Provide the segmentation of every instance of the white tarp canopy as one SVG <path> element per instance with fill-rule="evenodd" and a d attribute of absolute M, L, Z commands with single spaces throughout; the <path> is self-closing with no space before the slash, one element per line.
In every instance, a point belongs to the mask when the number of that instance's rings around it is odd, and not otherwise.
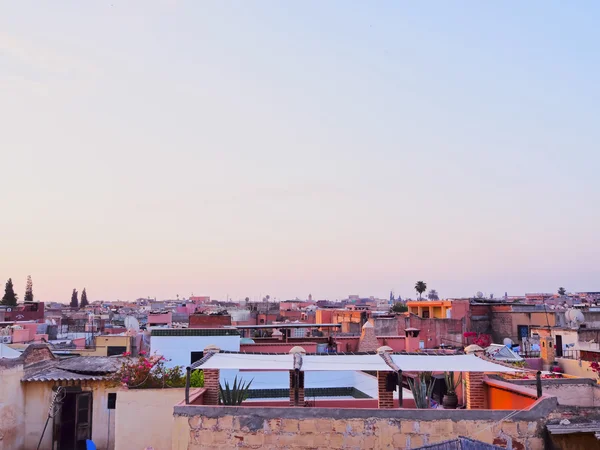
<path fill-rule="evenodd" d="M 394 371 L 391 367 L 387 365 L 381 356 L 377 354 L 369 355 L 348 355 L 343 354 L 339 355 L 302 355 L 302 371 L 340 371 L 344 370 L 359 371 Z"/>
<path fill-rule="evenodd" d="M 389 355 L 400 370 L 413 372 L 426 371 L 442 372 L 446 371 L 465 372 L 516 372 L 520 370 L 489 362 L 474 355 L 418 355 L 403 354 L 399 355 Z M 255 354 L 233 353 L 216 353 L 202 364 L 194 367 L 204 369 L 215 369 L 264 370 L 273 371 L 294 369 L 294 360 L 292 354 Z M 339 354 L 335 355 L 302 355 L 302 371 L 393 371 L 394 369 L 388 365 L 380 355 L 374 354 L 353 355 L 349 354 Z"/>
<path fill-rule="evenodd" d="M 294 370 L 294 365 L 293 354 L 254 354 L 232 353 L 215 353 L 202 364 L 196 367 L 200 369 L 218 369 L 261 370 Z"/>
<path fill-rule="evenodd" d="M 427 371 L 442 372 L 446 371 L 463 372 L 516 372 L 520 370 L 489 362 L 474 355 L 392 355 L 391 357 L 395 364 L 403 371 Z"/>

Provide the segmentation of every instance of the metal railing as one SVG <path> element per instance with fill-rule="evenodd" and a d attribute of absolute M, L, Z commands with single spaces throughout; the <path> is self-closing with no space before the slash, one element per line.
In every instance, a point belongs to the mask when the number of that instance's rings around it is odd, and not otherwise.
<path fill-rule="evenodd" d="M 580 359 L 580 350 L 571 349 L 567 349 L 562 351 L 562 356 L 556 355 L 556 357 L 561 357 L 567 359 Z"/>

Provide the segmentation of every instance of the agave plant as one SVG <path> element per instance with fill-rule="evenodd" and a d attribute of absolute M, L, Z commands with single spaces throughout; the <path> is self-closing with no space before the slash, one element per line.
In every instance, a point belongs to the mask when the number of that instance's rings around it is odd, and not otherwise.
<path fill-rule="evenodd" d="M 242 402 L 248 398 L 250 386 L 253 380 L 246 383 L 243 379 L 237 380 L 237 375 L 234 379 L 233 386 L 230 387 L 228 381 L 225 381 L 225 388 L 219 383 L 219 403 L 224 405 L 235 406 L 241 405 Z"/>
<path fill-rule="evenodd" d="M 431 403 L 431 397 L 434 385 L 432 377 L 432 372 L 420 372 L 416 379 L 408 378 L 408 383 L 413 395 L 416 407 L 420 409 L 426 409 L 430 407 Z"/>
<path fill-rule="evenodd" d="M 454 372 L 450 371 L 450 372 L 444 372 L 446 386 L 448 395 L 449 394 L 455 394 L 457 388 L 460 384 L 462 380 L 462 373 L 459 373 L 459 377 L 455 382 Z"/>

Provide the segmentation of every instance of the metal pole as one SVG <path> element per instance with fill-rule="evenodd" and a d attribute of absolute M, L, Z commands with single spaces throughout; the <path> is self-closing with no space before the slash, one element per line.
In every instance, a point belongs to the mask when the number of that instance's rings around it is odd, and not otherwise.
<path fill-rule="evenodd" d="M 186 405 L 189 404 L 189 393 L 190 387 L 191 371 L 191 367 L 188 366 L 186 369 L 186 375 L 185 394 L 185 401 Z"/>
<path fill-rule="evenodd" d="M 536 376 L 537 397 L 539 399 L 542 395 L 542 388 L 541 375 L 541 371 L 537 371 Z"/>

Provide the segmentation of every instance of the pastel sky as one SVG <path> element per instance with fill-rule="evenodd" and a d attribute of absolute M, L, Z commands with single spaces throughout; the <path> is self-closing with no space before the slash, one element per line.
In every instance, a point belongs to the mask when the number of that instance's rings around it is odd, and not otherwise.
<path fill-rule="evenodd" d="M 599 3 L 595 1 L 454 2 L 270 1 L 70 1 L 58 2 L 3 2 L 0 7 L 0 281 L 12 276 L 21 299 L 28 273 L 32 275 L 37 299 L 68 302 L 71 290 L 86 287 L 91 299 L 171 298 L 205 294 L 214 298 L 307 297 L 338 299 L 353 294 L 387 297 L 390 291 L 414 297 L 413 285 L 421 278 L 444 297 L 473 295 L 478 290 L 498 295 L 555 290 L 564 285 L 569 291 L 600 290 L 600 51 Z"/>

